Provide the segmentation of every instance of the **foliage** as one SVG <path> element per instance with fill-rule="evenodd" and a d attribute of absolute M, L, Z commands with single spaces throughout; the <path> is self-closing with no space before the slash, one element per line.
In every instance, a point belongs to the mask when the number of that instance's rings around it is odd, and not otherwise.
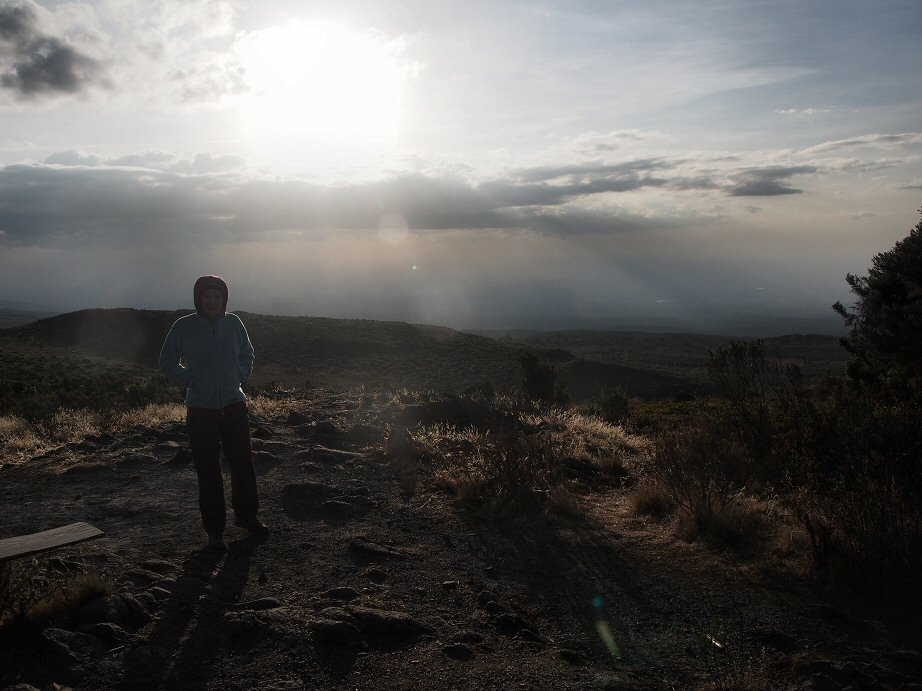
<path fill-rule="evenodd" d="M 598 405 L 603 419 L 607 422 L 614 424 L 622 423 L 628 416 L 629 412 L 629 399 L 627 393 L 621 388 L 605 384 L 600 389 Z"/>
<path fill-rule="evenodd" d="M 541 360 L 534 353 L 526 353 L 519 358 L 523 374 L 522 387 L 527 397 L 544 404 L 565 407 L 570 403 L 562 382 L 558 378 L 557 368 L 552 363 Z"/>
<path fill-rule="evenodd" d="M 856 297 L 855 302 L 849 310 L 838 301 L 833 308 L 844 318 L 851 331 L 843 344 L 855 357 L 850 366 L 850 373 L 855 380 L 872 381 L 883 389 L 890 388 L 917 396 L 922 392 L 922 219 L 910 231 L 909 235 L 900 241 L 890 250 L 876 255 L 867 276 L 863 277 L 848 274 L 846 279 Z"/>
<path fill-rule="evenodd" d="M 650 468 L 656 484 L 663 488 L 677 507 L 698 522 L 706 521 L 731 503 L 736 495 L 745 485 L 748 473 L 747 459 L 744 450 L 733 441 L 720 438 L 699 428 L 691 428 L 663 433 L 656 439 Z"/>

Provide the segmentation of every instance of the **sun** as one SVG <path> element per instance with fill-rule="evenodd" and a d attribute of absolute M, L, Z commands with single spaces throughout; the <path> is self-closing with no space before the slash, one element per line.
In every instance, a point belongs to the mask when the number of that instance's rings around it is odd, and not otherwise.
<path fill-rule="evenodd" d="M 285 26 L 274 27 L 246 35 L 237 43 L 237 55 L 243 68 L 248 91 L 241 104 L 241 123 L 248 136 L 282 145 L 296 145 L 303 142 L 336 140 L 361 145 L 392 142 L 397 138 L 401 113 L 401 94 L 406 71 L 400 59 L 402 44 L 375 33 L 359 33 L 335 24 L 293 22 Z"/>

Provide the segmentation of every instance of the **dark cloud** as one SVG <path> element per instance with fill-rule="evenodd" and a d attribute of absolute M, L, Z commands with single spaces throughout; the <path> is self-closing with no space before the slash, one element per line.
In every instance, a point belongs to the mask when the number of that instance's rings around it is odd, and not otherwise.
<path fill-rule="evenodd" d="M 29 98 L 43 95 L 64 93 L 71 94 L 81 92 L 90 86 L 104 81 L 102 64 L 81 52 L 60 38 L 43 33 L 39 28 L 36 12 L 30 5 L 4 2 L 0 8 L 0 88 L 13 92 L 20 98 Z"/>
<path fill-rule="evenodd" d="M 735 196 L 770 196 L 801 192 L 787 184 L 788 178 L 817 171 L 813 166 L 780 166 L 744 169 L 729 180 L 704 175 L 684 177 L 669 169 L 676 165 L 658 160 L 634 161 L 618 165 L 588 164 L 584 166 L 543 167 L 514 172 L 509 178 L 474 185 L 459 177 L 430 177 L 420 174 L 405 174 L 374 182 L 348 185 L 321 185 L 300 180 L 254 179 L 234 171 L 246 164 L 242 157 L 199 154 L 193 161 L 177 160 L 168 152 L 150 151 L 105 161 L 77 150 L 50 155 L 45 165 L 12 165 L 0 169 L 0 244 L 108 246 L 197 243 L 225 243 L 286 237 L 292 232 L 312 235 L 333 232 L 372 233 L 386 215 L 402 215 L 411 234 L 464 229 L 525 230 L 544 235 L 615 234 L 650 228 L 699 224 L 702 219 L 629 216 L 623 212 L 590 211 L 578 202 L 599 194 L 650 188 L 677 190 L 719 190 Z"/>
<path fill-rule="evenodd" d="M 476 187 L 458 179 L 406 175 L 382 181 L 350 186 L 323 186 L 300 181 L 252 180 L 228 173 L 197 175 L 150 169 L 106 166 L 69 168 L 58 165 L 12 165 L 0 169 L 0 227 L 6 232 L 0 239 L 3 244 L 72 246 L 127 246 L 169 243 L 223 243 L 284 237 L 290 232 L 376 232 L 381 218 L 388 214 L 401 214 L 412 233 L 460 229 L 525 229 L 544 234 L 566 235 L 625 231 L 655 223 L 648 219 L 628 219 L 610 214 L 581 212 L 562 205 L 518 206 L 519 197 L 505 189 L 497 195 L 496 186 Z M 560 193 L 546 195 L 543 200 L 560 201 Z"/>
<path fill-rule="evenodd" d="M 734 176 L 731 184 L 727 190 L 731 196 L 774 196 L 803 193 L 802 189 L 789 186 L 785 181 L 791 177 L 816 172 L 817 168 L 813 166 L 775 166 L 749 169 Z"/>

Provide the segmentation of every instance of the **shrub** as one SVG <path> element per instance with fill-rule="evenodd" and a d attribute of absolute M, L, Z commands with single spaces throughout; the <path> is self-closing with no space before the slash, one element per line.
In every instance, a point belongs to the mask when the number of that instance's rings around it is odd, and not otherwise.
<path fill-rule="evenodd" d="M 521 356 L 519 361 L 523 371 L 523 390 L 528 398 L 549 405 L 557 405 L 565 408 L 569 403 L 569 398 L 565 391 L 563 383 L 558 380 L 558 373 L 556 367 L 551 363 L 541 360 L 531 352 Z"/>
<path fill-rule="evenodd" d="M 629 412 L 629 398 L 625 391 L 619 387 L 615 387 L 606 384 L 601 387 L 599 397 L 599 409 L 604 420 L 609 423 L 616 424 L 623 422 L 628 416 Z"/>
<path fill-rule="evenodd" d="M 717 437 L 699 427 L 662 433 L 655 441 L 651 470 L 654 480 L 669 496 L 678 508 L 696 521 L 705 521 L 728 505 L 745 484 L 749 470 L 746 455 L 742 448 L 732 441 Z"/>

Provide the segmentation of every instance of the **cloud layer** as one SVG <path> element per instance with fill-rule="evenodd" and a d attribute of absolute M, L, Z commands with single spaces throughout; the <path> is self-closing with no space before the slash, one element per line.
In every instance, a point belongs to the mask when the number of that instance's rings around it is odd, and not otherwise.
<path fill-rule="evenodd" d="M 44 32 L 40 26 L 38 13 L 34 3 L 19 3 L 3 2 L 0 6 L 0 87 L 14 94 L 19 98 L 30 98 L 50 94 L 74 94 L 105 82 L 105 74 L 102 63 L 84 53 L 61 38 Z"/>

